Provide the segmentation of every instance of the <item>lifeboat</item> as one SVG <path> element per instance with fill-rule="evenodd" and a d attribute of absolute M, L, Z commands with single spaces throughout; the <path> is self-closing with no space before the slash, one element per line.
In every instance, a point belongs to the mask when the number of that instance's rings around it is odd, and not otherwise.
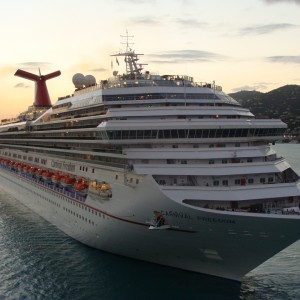
<path fill-rule="evenodd" d="M 41 178 L 44 171 L 43 169 L 39 168 L 35 171 L 35 174 L 37 178 Z"/>
<path fill-rule="evenodd" d="M 81 178 L 79 179 L 77 179 L 74 185 L 74 190 L 80 193 L 81 194 L 86 194 L 88 190 L 88 183 L 85 179 Z"/>
<path fill-rule="evenodd" d="M 73 185 L 75 181 L 75 178 L 69 175 L 65 175 L 61 180 L 60 182 L 62 186 L 67 187 Z"/>
<path fill-rule="evenodd" d="M 46 181 L 51 181 L 51 178 L 54 173 L 48 170 L 45 170 L 42 174 L 42 178 Z"/>
<path fill-rule="evenodd" d="M 11 161 L 10 166 L 12 170 L 16 170 L 16 166 L 17 162 L 12 162 Z"/>
<path fill-rule="evenodd" d="M 24 164 L 22 163 L 17 163 L 16 168 L 17 166 L 18 171 L 21 171 L 23 168 Z"/>
<path fill-rule="evenodd" d="M 63 179 L 61 178 L 65 177 L 64 175 L 58 172 L 54 174 L 53 174 L 51 178 L 52 182 L 54 183 L 58 183 Z"/>
<path fill-rule="evenodd" d="M 96 180 L 90 182 L 90 187 L 89 192 L 92 197 L 96 197 L 96 199 L 101 199 L 106 200 L 112 197 L 112 190 L 110 185 L 104 181 L 103 181 L 100 183 L 96 182 L 98 181 Z"/>
<path fill-rule="evenodd" d="M 29 165 L 27 165 L 26 170 L 27 173 L 29 173 L 31 168 L 31 166 Z"/>
<path fill-rule="evenodd" d="M 38 169 L 35 167 L 30 167 L 28 170 L 29 173 L 33 175 L 36 171 Z"/>
<path fill-rule="evenodd" d="M 108 183 L 102 182 L 99 186 L 100 192 L 99 190 L 99 195 L 103 197 L 110 197 L 108 198 L 112 197 L 112 193 L 110 185 Z"/>
<path fill-rule="evenodd" d="M 27 173 L 31 166 L 24 164 L 22 168 L 24 173 Z"/>

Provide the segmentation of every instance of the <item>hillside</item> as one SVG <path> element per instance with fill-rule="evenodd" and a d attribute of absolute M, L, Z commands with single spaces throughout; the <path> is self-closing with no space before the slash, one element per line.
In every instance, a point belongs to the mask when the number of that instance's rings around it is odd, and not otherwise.
<path fill-rule="evenodd" d="M 283 121 L 288 124 L 289 130 L 290 131 L 295 134 L 300 135 L 300 85 L 287 85 L 271 91 L 267 93 L 263 93 L 255 91 L 242 91 L 235 93 L 228 94 L 232 97 L 239 102 L 245 107 L 250 109 L 250 111 L 254 114 L 256 118 L 279 118 Z"/>

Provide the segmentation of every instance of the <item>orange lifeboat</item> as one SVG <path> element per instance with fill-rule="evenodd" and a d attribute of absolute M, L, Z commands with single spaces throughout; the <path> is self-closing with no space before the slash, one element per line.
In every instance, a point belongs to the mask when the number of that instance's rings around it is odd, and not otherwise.
<path fill-rule="evenodd" d="M 28 171 L 30 174 L 34 174 L 37 169 L 36 167 L 30 167 L 28 170 Z"/>
<path fill-rule="evenodd" d="M 69 175 L 64 176 L 61 180 L 61 185 L 65 187 L 71 186 L 75 181 L 75 178 Z"/>
<path fill-rule="evenodd" d="M 88 188 L 88 183 L 85 179 L 81 178 L 79 179 L 77 179 L 74 185 L 75 192 L 76 191 L 77 191 L 84 194 L 85 193 L 87 192 Z"/>
<path fill-rule="evenodd" d="M 46 181 L 50 181 L 52 176 L 54 173 L 48 170 L 45 170 L 42 174 L 42 178 Z"/>
<path fill-rule="evenodd" d="M 37 178 L 38 178 L 42 177 L 42 175 L 44 171 L 43 169 L 39 168 L 35 171 L 35 173 Z"/>
<path fill-rule="evenodd" d="M 55 183 L 59 183 L 61 181 L 64 176 L 65 175 L 60 174 L 62 173 L 56 172 L 58 173 L 53 174 L 51 178 L 52 182 Z"/>
<path fill-rule="evenodd" d="M 19 164 L 18 162 L 16 166 L 19 171 L 21 171 L 24 165 L 23 163 L 19 162 Z"/>
<path fill-rule="evenodd" d="M 31 167 L 32 166 L 28 165 L 27 164 L 26 171 L 28 174 L 29 172 L 31 168 Z"/>
<path fill-rule="evenodd" d="M 22 170 L 23 168 L 23 172 L 27 173 L 31 166 L 24 164 Z"/>

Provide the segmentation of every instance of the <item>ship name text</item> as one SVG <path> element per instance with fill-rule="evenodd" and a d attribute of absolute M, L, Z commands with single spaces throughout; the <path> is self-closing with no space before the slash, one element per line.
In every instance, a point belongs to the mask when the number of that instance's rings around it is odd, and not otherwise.
<path fill-rule="evenodd" d="M 224 218 L 210 217 L 200 216 L 196 216 L 196 220 L 199 221 L 213 223 L 236 224 L 235 220 Z M 179 211 L 173 211 L 161 210 L 161 214 L 166 217 L 171 217 L 183 219 L 188 219 L 192 220 L 193 218 L 190 214 L 183 212 Z"/>
<path fill-rule="evenodd" d="M 62 170 L 74 172 L 75 170 L 75 165 L 70 163 L 68 163 L 57 161 L 51 161 L 51 167 Z"/>

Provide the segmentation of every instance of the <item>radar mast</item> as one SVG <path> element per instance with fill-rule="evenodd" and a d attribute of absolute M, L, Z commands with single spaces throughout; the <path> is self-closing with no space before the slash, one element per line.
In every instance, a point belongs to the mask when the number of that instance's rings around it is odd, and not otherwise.
<path fill-rule="evenodd" d="M 128 35 L 128 31 L 126 29 L 126 35 L 120 35 L 122 39 L 126 41 L 120 43 L 127 46 L 125 52 L 120 52 L 116 54 L 110 55 L 113 56 L 119 57 L 124 56 L 125 58 L 124 60 L 126 64 L 126 74 L 125 74 L 127 79 L 137 79 L 141 78 L 142 73 L 141 72 L 143 69 L 143 65 L 148 65 L 139 63 L 138 64 L 139 58 L 137 57 L 144 54 L 136 54 L 132 49 L 131 47 L 135 44 L 129 40 L 134 38 L 134 36 L 132 35 Z M 116 61 L 119 66 L 119 63 L 117 59 L 116 57 Z"/>

